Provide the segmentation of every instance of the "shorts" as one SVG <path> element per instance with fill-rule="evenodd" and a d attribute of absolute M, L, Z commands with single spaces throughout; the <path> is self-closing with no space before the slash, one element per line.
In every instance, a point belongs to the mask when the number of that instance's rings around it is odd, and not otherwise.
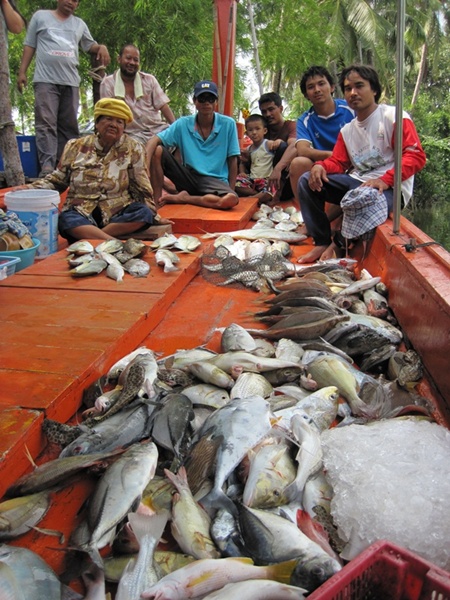
<path fill-rule="evenodd" d="M 148 206 L 138 201 L 126 206 L 122 211 L 111 216 L 110 223 L 144 222 L 143 230 L 152 225 L 154 221 L 154 214 Z M 94 218 L 93 214 L 87 217 L 83 215 L 73 207 L 60 213 L 58 221 L 58 226 L 59 234 L 66 239 L 70 239 L 70 234 L 68 234 L 68 230 L 85 225 L 93 225 L 102 229 L 104 226 L 99 219 Z M 96 210 L 93 212 L 97 214 L 100 212 Z"/>
<path fill-rule="evenodd" d="M 177 161 L 167 148 L 163 148 L 161 163 L 163 168 L 164 175 L 170 179 L 179 192 L 186 191 L 192 196 L 211 194 L 220 197 L 230 193 L 236 196 L 236 192 L 231 188 L 227 182 L 215 177 L 202 175 L 190 167 L 186 167 Z"/>
<path fill-rule="evenodd" d="M 248 177 L 243 174 L 238 174 L 236 182 L 236 187 L 240 187 L 244 188 L 251 189 L 258 193 L 267 193 L 273 195 L 270 189 L 269 182 L 268 178 L 254 178 Z"/>

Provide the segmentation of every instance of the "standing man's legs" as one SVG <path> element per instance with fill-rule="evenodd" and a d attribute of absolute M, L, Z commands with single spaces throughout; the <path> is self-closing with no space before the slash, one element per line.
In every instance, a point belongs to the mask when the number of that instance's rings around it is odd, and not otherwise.
<path fill-rule="evenodd" d="M 58 86 L 60 89 L 60 97 L 57 121 L 57 160 L 58 162 L 66 144 L 70 139 L 79 138 L 79 131 L 77 118 L 79 103 L 79 88 L 71 86 Z"/>
<path fill-rule="evenodd" d="M 46 83 L 34 83 L 35 103 L 35 124 L 36 142 L 41 174 L 43 175 L 53 171 L 56 165 L 57 153 L 58 148 L 57 139 L 57 124 L 59 105 L 59 90 L 57 85 Z"/>

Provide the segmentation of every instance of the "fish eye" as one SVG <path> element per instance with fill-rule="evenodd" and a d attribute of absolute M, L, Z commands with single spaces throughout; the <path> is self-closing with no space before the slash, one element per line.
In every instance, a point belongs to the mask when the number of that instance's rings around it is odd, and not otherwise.
<path fill-rule="evenodd" d="M 314 566 L 313 568 L 312 566 L 311 573 L 315 576 L 320 576 L 324 574 L 324 570 L 322 567 L 318 566 Z"/>

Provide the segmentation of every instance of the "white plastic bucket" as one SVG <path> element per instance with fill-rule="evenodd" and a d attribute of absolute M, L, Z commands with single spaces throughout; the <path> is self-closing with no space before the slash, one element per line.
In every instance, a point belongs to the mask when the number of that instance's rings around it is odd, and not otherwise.
<path fill-rule="evenodd" d="M 4 197 L 4 200 L 7 210 L 14 212 L 29 230 L 33 238 L 37 238 L 40 242 L 40 246 L 37 252 L 37 258 L 43 258 L 57 251 L 58 247 L 58 208 L 60 200 L 59 193 L 54 190 L 32 189 L 26 189 L 17 191 L 7 192 Z"/>

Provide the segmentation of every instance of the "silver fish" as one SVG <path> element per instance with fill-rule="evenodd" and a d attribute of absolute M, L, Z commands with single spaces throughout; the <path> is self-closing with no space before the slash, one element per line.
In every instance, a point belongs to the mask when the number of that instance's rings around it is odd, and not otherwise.
<path fill-rule="evenodd" d="M 71 443 L 64 448 L 60 455 L 60 458 L 71 456 L 113 451 L 119 448 L 125 448 L 149 436 L 151 429 L 151 416 L 155 406 L 140 403 L 136 405 L 134 403 L 84 432 Z"/>
<path fill-rule="evenodd" d="M 244 398 L 255 395 L 267 398 L 273 393 L 273 387 L 267 380 L 265 377 L 257 373 L 251 372 L 243 372 L 238 377 L 230 392 L 230 397 L 232 400 L 236 398 Z"/>
<path fill-rule="evenodd" d="M 156 251 L 155 255 L 155 259 L 158 265 L 164 267 L 164 272 L 166 273 L 176 271 L 180 268 L 175 264 L 180 262 L 180 258 L 174 253 L 169 250 L 164 248 L 161 248 Z"/>
<path fill-rule="evenodd" d="M 188 367 L 191 373 L 204 382 L 212 384 L 226 389 L 231 388 L 234 384 L 234 379 L 225 371 L 213 364 L 207 361 L 193 362 Z"/>
<path fill-rule="evenodd" d="M 62 585 L 54 572 L 46 562 L 37 554 L 26 548 L 9 546 L 5 544 L 0 544 L 0 563 L 1 567 L 0 594 L 1 598 L 10 598 L 16 600 L 29 600 L 58 599 L 62 598 Z M 20 593 L 7 597 L 6 592 L 15 591 Z"/>
<path fill-rule="evenodd" d="M 216 471 L 213 489 L 200 502 L 205 506 L 221 507 L 235 513 L 236 509 L 233 503 L 222 491 L 222 486 L 230 474 L 241 461 L 251 447 L 256 445 L 269 431 L 272 425 L 272 419 L 268 402 L 260 396 L 254 396 L 241 400 L 234 400 L 222 408 L 217 410 L 205 421 L 200 432 L 199 437 L 210 430 L 214 430 L 214 436 L 223 438 L 216 454 Z"/>
<path fill-rule="evenodd" d="M 296 524 L 286 519 L 263 510 L 255 509 L 240 505 L 239 510 L 239 521 L 242 534 L 247 548 L 255 560 L 262 564 L 276 563 L 294 558 L 298 560 L 296 570 L 299 569 L 296 584 L 312 591 L 342 569 L 338 561 L 332 558 L 317 544 L 311 540 L 299 530 Z"/>
<path fill-rule="evenodd" d="M 95 550 L 102 548 L 112 541 L 115 534 L 116 525 L 129 513 L 131 508 L 137 504 L 146 486 L 153 477 L 157 466 L 158 452 L 156 445 L 152 442 L 145 444 L 134 444 L 115 462 L 107 469 L 99 481 L 90 501 L 87 518 L 90 532 L 90 540 L 84 549 L 91 551 L 96 563 L 101 560 Z"/>
<path fill-rule="evenodd" d="M 207 361 L 208 362 L 217 366 L 226 372 L 231 373 L 232 369 L 236 366 L 242 367 L 245 371 L 261 372 L 288 367 L 296 367 L 300 366 L 296 362 L 287 360 L 281 360 L 274 358 L 257 357 L 247 352 L 238 351 L 234 352 L 229 352 L 217 355 Z"/>
<path fill-rule="evenodd" d="M 228 232 L 234 239 L 246 239 L 248 240 L 265 239 L 277 241 L 285 241 L 289 243 L 298 243 L 304 240 L 307 236 L 302 234 L 298 234 L 294 232 L 285 232 L 274 229 L 254 229 L 247 229 Z M 205 233 L 202 237 L 206 239 L 215 238 L 222 234 L 216 233 Z"/>
<path fill-rule="evenodd" d="M 123 282 L 123 276 L 124 278 L 125 271 L 122 265 L 117 261 L 117 264 L 113 263 L 108 264 L 108 266 L 106 271 L 106 275 L 112 279 L 113 279 L 119 283 Z"/>
<path fill-rule="evenodd" d="M 135 258 L 128 259 L 123 265 L 124 269 L 131 275 L 135 277 L 146 277 L 151 269 L 150 265 L 144 260 Z"/>
<path fill-rule="evenodd" d="M 94 249 L 93 245 L 88 241 L 84 240 L 79 241 L 75 242 L 67 247 L 66 249 L 67 253 L 79 255 L 93 253 Z"/>
<path fill-rule="evenodd" d="M 174 245 L 177 241 L 177 239 L 175 235 L 171 234 L 168 234 L 167 231 L 164 235 L 160 237 L 155 240 L 150 244 L 150 248 L 154 249 L 167 248 L 174 246 Z"/>
<path fill-rule="evenodd" d="M 174 244 L 174 248 L 175 248 L 183 252 L 189 253 L 194 251 L 201 245 L 201 241 L 195 237 L 190 235 L 181 235 Z"/>
<path fill-rule="evenodd" d="M 235 323 L 233 323 L 222 329 L 221 346 L 222 352 L 241 350 L 250 352 L 256 349 L 256 343 L 252 336 L 241 326 Z"/>
<path fill-rule="evenodd" d="M 0 540 L 12 539 L 28 531 L 41 520 L 46 513 L 50 505 L 50 496 L 49 491 L 45 490 L 41 492 L 4 501 L 0 503 Z"/>
<path fill-rule="evenodd" d="M 291 419 L 291 430 L 294 437 L 300 446 L 296 458 L 298 465 L 297 474 L 294 480 L 284 492 L 290 501 L 301 500 L 307 480 L 321 470 L 323 465 L 323 456 L 319 432 L 316 427 L 311 425 L 311 419 L 307 414 L 295 413 Z"/>
<path fill-rule="evenodd" d="M 111 254 L 117 252 L 123 249 L 123 244 L 120 240 L 112 239 L 110 240 L 106 240 L 98 245 L 95 249 L 97 253 L 105 252 Z"/>
<path fill-rule="evenodd" d="M 135 535 L 139 543 L 139 551 L 137 557 L 130 560 L 123 573 L 120 579 L 115 598 L 115 600 L 131 600 L 139 598 L 142 592 L 157 582 L 160 578 L 160 574 L 159 569 L 155 568 L 154 557 L 154 553 L 166 525 L 168 515 L 166 511 L 159 514 L 147 515 L 132 513 L 128 514 L 128 519 Z"/>
<path fill-rule="evenodd" d="M 87 276 L 96 275 L 103 271 L 108 266 L 106 261 L 98 259 L 94 259 L 88 262 L 85 262 L 70 270 L 69 272 L 75 277 L 80 277 Z"/>

